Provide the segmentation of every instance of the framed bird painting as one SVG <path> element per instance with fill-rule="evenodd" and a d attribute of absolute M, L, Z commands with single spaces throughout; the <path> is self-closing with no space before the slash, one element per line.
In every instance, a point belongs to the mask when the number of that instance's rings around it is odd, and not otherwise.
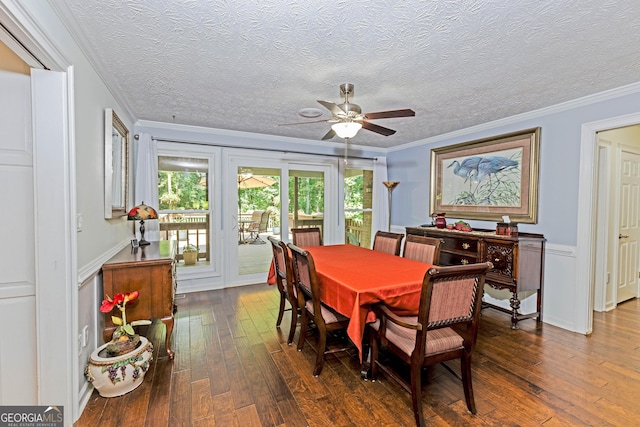
<path fill-rule="evenodd" d="M 514 223 L 537 223 L 539 141 L 540 127 L 434 149 L 431 152 L 431 187 L 430 208 L 432 213 L 442 212 L 451 218 L 472 219 L 502 222 L 503 216 L 508 216 Z"/>

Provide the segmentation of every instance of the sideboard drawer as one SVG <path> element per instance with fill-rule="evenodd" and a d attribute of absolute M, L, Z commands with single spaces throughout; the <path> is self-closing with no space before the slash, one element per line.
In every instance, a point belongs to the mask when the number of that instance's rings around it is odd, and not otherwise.
<path fill-rule="evenodd" d="M 446 250 L 448 249 L 466 252 L 474 253 L 478 253 L 478 240 L 476 239 L 452 238 L 446 237 L 440 237 L 441 245 L 441 250 Z"/>
<path fill-rule="evenodd" d="M 463 265 L 476 263 L 478 262 L 477 257 L 472 253 L 465 255 L 459 253 L 449 252 L 441 252 L 440 257 L 440 265 Z"/>

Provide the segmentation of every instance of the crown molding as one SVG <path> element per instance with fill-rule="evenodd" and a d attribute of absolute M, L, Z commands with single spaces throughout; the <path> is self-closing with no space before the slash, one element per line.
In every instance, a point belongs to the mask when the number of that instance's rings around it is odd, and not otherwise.
<path fill-rule="evenodd" d="M 202 138 L 201 136 L 220 137 L 228 137 L 250 139 L 278 143 L 288 143 L 300 145 L 300 144 L 317 147 L 325 147 L 344 148 L 344 142 L 319 141 L 290 137 L 265 134 L 251 133 L 247 132 L 197 126 L 145 120 L 138 120 L 135 124 L 135 128 L 149 128 L 170 131 L 183 132 L 193 134 L 198 134 L 198 138 L 194 138 L 194 142 L 211 142 Z M 368 152 L 385 153 L 389 150 L 383 148 L 366 146 L 349 143 L 349 149 L 356 149 Z M 165 138 L 153 134 L 152 137 Z M 225 143 L 230 143 L 226 139 Z"/>
<path fill-rule="evenodd" d="M 582 107 L 632 94 L 640 93 L 640 82 L 635 83 L 590 95 L 528 112 L 504 118 L 459 130 L 444 134 L 394 147 L 388 148 L 386 152 L 392 152 L 439 142 L 488 130 L 525 121 Z"/>

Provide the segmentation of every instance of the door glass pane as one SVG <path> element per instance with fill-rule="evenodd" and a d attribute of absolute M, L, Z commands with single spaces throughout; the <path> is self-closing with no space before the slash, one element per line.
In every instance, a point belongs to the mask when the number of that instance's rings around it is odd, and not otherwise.
<path fill-rule="evenodd" d="M 370 248 L 371 244 L 372 201 L 373 175 L 373 170 L 368 170 L 348 168 L 345 173 L 344 186 L 345 239 L 345 243 Z"/>
<path fill-rule="evenodd" d="M 289 228 L 297 228 L 318 227 L 323 234 L 324 226 L 324 172 L 317 171 L 289 170 L 289 207 L 288 218 Z"/>
<path fill-rule="evenodd" d="M 240 275 L 268 272 L 273 254 L 267 237 L 273 235 L 280 240 L 280 169 L 242 166 L 237 170 L 238 197 L 238 271 Z"/>
<path fill-rule="evenodd" d="M 158 186 L 160 238 L 164 240 L 174 240 L 178 242 L 177 266 L 207 265 L 211 260 L 209 230 L 210 218 L 208 188 L 209 184 L 209 159 L 165 156 L 158 156 Z M 197 247 L 197 255 L 195 264 L 191 263 L 188 255 L 185 263 L 184 253 Z"/>

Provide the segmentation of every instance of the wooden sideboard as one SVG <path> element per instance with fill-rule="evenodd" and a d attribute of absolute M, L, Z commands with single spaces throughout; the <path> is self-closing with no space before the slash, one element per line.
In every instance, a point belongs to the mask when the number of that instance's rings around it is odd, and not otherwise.
<path fill-rule="evenodd" d="M 102 266 L 104 294 L 112 297 L 116 294 L 139 291 L 139 298 L 128 305 L 126 311 L 127 321 L 159 319 L 165 324 L 166 328 L 165 348 L 170 359 L 174 359 L 174 352 L 170 346 L 170 340 L 174 325 L 174 315 L 175 310 L 174 299 L 176 288 L 175 267 L 176 241 L 166 241 L 152 242 L 147 246 L 142 246 L 134 250 L 128 246 L 115 255 Z M 111 313 L 105 313 L 105 327 L 103 331 L 103 337 L 105 342 L 109 341 L 116 327 L 111 320 Z"/>
<path fill-rule="evenodd" d="M 512 294 L 510 301 L 511 310 L 485 302 L 482 307 L 490 307 L 511 314 L 511 328 L 517 329 L 518 321 L 530 318 L 536 318 L 537 322 L 542 322 L 542 310 L 544 251 L 545 239 L 543 235 L 530 233 L 520 233 L 516 236 L 508 236 L 496 235 L 495 231 L 489 230 L 476 230 L 468 232 L 419 226 L 421 227 L 406 227 L 407 234 L 413 234 L 438 238 L 441 242 L 439 265 L 455 265 L 491 261 L 494 266 L 487 274 L 485 284 L 497 289 L 508 289 Z M 537 291 L 537 302 L 536 313 L 519 314 L 520 304 L 519 293 L 525 291 Z"/>

